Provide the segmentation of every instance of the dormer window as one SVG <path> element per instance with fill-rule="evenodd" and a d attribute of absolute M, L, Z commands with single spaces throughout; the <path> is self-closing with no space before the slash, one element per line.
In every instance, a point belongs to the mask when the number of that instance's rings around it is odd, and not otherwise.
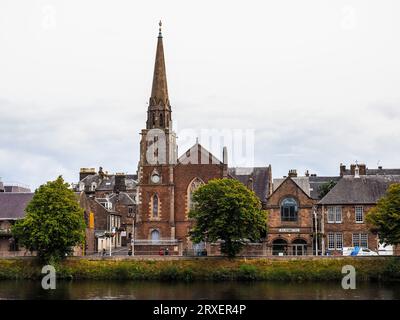
<path fill-rule="evenodd" d="M 94 191 L 95 191 L 97 187 L 97 184 L 94 182 L 92 182 L 91 185 L 91 189 L 89 190 Z"/>

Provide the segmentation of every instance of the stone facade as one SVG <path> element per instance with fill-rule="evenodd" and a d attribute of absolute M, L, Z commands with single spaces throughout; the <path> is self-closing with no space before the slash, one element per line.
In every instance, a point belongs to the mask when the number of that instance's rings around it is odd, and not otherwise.
<path fill-rule="evenodd" d="M 295 183 L 291 177 L 287 177 L 269 197 L 265 209 L 269 211 L 267 240 L 268 254 L 300 255 L 312 253 L 313 212 L 316 201 L 308 195 Z M 297 213 L 297 218 L 292 221 L 284 221 L 282 214 L 282 202 L 286 199 L 294 199 L 298 207 L 294 209 Z"/>
<path fill-rule="evenodd" d="M 374 251 L 378 251 L 379 245 L 378 236 L 370 231 L 370 227 L 365 223 L 365 217 L 369 210 L 375 206 L 374 204 L 367 204 L 365 205 L 357 205 L 325 206 L 321 208 L 324 215 L 324 236 L 325 248 L 330 254 L 337 255 L 341 254 L 341 250 L 336 247 L 329 248 L 329 234 L 333 235 L 338 233 L 341 234 L 343 247 L 354 247 L 353 238 L 353 234 L 365 234 L 367 238 L 367 242 L 366 247 Z M 328 209 L 338 208 L 337 207 L 341 208 L 342 216 L 341 222 L 330 222 L 328 218 Z M 362 208 L 363 214 L 362 222 L 356 222 L 356 207 Z"/>

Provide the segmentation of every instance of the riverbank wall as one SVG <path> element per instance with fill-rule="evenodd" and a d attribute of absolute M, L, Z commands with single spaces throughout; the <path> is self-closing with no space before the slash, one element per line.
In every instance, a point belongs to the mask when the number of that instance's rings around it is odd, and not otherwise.
<path fill-rule="evenodd" d="M 342 268 L 348 264 L 355 267 L 357 281 L 400 281 L 400 257 L 358 257 L 354 258 L 348 257 L 310 258 L 306 259 L 302 258 L 249 259 L 237 258 L 233 259 L 204 257 L 198 258 L 147 258 L 143 259 L 137 257 L 133 258 L 69 258 L 56 265 L 57 278 L 75 280 L 83 279 L 100 280 L 149 280 L 182 281 L 228 281 L 233 280 L 256 281 L 320 281 L 339 280 L 343 278 Z M 43 277 L 41 273 L 42 266 L 36 258 L 28 257 L 0 259 L 0 279 L 39 279 Z"/>

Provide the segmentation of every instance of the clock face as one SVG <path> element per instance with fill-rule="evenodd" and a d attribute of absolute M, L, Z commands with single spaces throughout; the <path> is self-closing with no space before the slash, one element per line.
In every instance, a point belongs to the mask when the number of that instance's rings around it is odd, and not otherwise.
<path fill-rule="evenodd" d="M 156 174 L 152 175 L 151 179 L 153 183 L 159 183 L 160 179 L 160 176 Z"/>

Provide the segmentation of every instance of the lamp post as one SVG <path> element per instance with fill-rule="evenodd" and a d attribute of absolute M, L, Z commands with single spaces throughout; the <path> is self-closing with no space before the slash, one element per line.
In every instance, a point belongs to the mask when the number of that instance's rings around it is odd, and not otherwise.
<path fill-rule="evenodd" d="M 132 228 L 133 226 L 132 231 L 132 256 L 136 255 L 135 254 L 135 220 L 136 214 L 135 214 L 132 220 Z"/>
<path fill-rule="evenodd" d="M 315 208 L 313 210 L 315 225 L 315 255 L 318 256 L 318 225 L 317 214 Z"/>

